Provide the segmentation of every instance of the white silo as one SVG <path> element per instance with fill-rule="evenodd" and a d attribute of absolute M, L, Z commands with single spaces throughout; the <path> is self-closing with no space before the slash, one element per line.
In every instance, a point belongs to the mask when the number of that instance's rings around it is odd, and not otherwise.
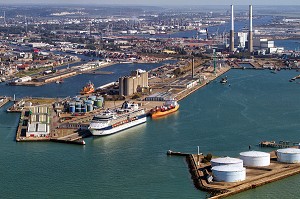
<path fill-rule="evenodd" d="M 244 166 L 256 166 L 254 167 L 269 166 L 270 164 L 270 154 L 268 153 L 257 151 L 249 151 L 245 152 L 241 152 L 240 155 L 240 159 L 244 160 L 243 161 Z"/>
<path fill-rule="evenodd" d="M 278 149 L 277 152 L 277 159 L 279 162 L 290 163 L 300 163 L 300 149 L 298 148 L 286 148 L 284 149 Z"/>
<path fill-rule="evenodd" d="M 214 180 L 220 182 L 235 182 L 242 181 L 246 179 L 246 170 L 244 167 L 228 165 L 224 165 L 220 166 L 215 166 L 212 168 L 212 172 Z"/>
<path fill-rule="evenodd" d="M 229 165 L 243 167 L 243 160 L 237 158 L 225 157 L 221 157 L 219 158 L 215 158 L 211 160 L 211 167 L 225 165 Z"/>

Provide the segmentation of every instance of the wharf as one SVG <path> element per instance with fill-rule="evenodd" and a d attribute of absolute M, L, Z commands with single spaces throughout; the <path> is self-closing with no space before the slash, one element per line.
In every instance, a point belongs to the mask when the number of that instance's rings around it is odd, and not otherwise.
<path fill-rule="evenodd" d="M 237 62 L 237 65 L 244 64 L 248 64 L 252 66 L 252 68 L 247 67 L 249 68 L 245 67 L 247 68 L 243 67 L 241 67 L 239 68 L 246 69 L 263 69 L 261 65 L 259 63 L 255 62 Z"/>
<path fill-rule="evenodd" d="M 20 118 L 16 133 L 16 141 L 19 142 L 37 142 L 41 141 L 45 142 L 46 141 L 50 141 L 50 138 L 48 137 L 26 137 L 26 133 L 28 128 L 29 120 L 29 116 L 26 115 L 26 111 L 28 110 L 23 109 L 25 110 L 21 110 Z"/>
<path fill-rule="evenodd" d="M 73 144 L 84 145 L 85 143 L 83 139 L 84 137 L 88 137 L 90 134 L 86 131 L 79 131 L 78 128 L 74 129 L 68 128 L 70 129 L 58 128 L 56 126 L 59 118 L 53 110 L 51 106 L 53 99 L 32 99 L 34 103 L 43 104 L 43 102 L 48 102 L 46 105 L 32 106 L 30 108 L 26 107 L 22 107 L 18 108 L 15 105 L 13 111 L 21 111 L 20 118 L 16 133 L 16 142 L 44 142 L 48 141 L 64 143 Z M 32 128 L 40 128 L 38 124 L 46 125 L 45 130 L 40 130 L 41 134 L 33 132 Z M 26 100 L 22 100 L 23 102 Z M 28 130 L 31 129 L 31 131 Z"/>
<path fill-rule="evenodd" d="M 168 155 L 172 156 L 170 155 L 177 156 L 187 156 L 190 154 L 185 153 L 170 151 L 172 150 L 168 150 L 167 152 L 167 156 Z"/>
<path fill-rule="evenodd" d="M 102 75 L 107 75 L 112 74 L 115 72 L 107 71 L 89 71 L 85 72 L 81 72 L 87 74 Z"/>
<path fill-rule="evenodd" d="M 110 66 L 114 64 L 115 63 L 107 63 L 97 67 L 93 68 L 82 71 L 79 69 L 74 69 L 73 67 L 68 69 L 63 69 L 51 74 L 47 75 L 39 76 L 32 79 L 32 81 L 24 82 L 16 82 L 10 83 L 10 85 L 23 86 L 41 86 L 50 83 L 58 81 L 62 81 L 61 80 L 84 73 L 99 74 L 112 74 L 112 72 L 100 71 L 96 71 L 96 70 Z"/>
<path fill-rule="evenodd" d="M 274 141 L 263 141 L 259 143 L 259 146 L 262 147 L 280 148 L 287 148 L 297 146 L 299 146 L 299 142 L 292 143 L 289 141 L 279 141 L 279 143 L 277 143 Z"/>
<path fill-rule="evenodd" d="M 216 182 L 208 180 L 211 175 L 211 166 L 210 162 L 203 161 L 204 156 L 195 154 L 190 154 L 186 156 L 186 158 L 189 168 L 195 187 L 201 190 L 206 191 L 211 195 L 210 199 L 215 199 L 224 198 L 236 194 L 240 193 L 247 190 L 256 188 L 256 187 L 260 186 L 300 173 L 300 169 L 299 164 L 292 164 L 277 162 L 277 158 L 274 151 L 270 152 L 271 158 L 271 162 L 270 166 L 264 167 L 246 167 L 247 171 L 247 175 L 246 180 L 238 182 L 231 182 L 233 183 L 225 182 Z"/>
<path fill-rule="evenodd" d="M 90 132 L 89 131 L 81 130 L 77 130 L 76 128 L 70 129 L 72 128 L 57 128 L 53 130 L 52 131 L 50 138 L 50 141 L 54 142 L 71 144 L 84 145 L 85 145 L 85 143 L 83 139 L 84 138 L 91 136 Z"/>
<path fill-rule="evenodd" d="M 215 74 L 214 73 L 210 73 L 207 77 L 206 81 L 204 81 L 197 85 L 189 89 L 185 89 L 180 92 L 176 95 L 176 99 L 179 101 L 183 99 L 189 95 L 193 93 L 199 89 L 205 86 L 210 83 L 210 82 L 215 80 L 215 79 L 229 71 L 232 68 L 228 67 L 225 67 L 223 68 Z"/>
<path fill-rule="evenodd" d="M 12 98 L 6 97 L 0 97 L 0 108 L 10 101 L 11 99 Z"/>

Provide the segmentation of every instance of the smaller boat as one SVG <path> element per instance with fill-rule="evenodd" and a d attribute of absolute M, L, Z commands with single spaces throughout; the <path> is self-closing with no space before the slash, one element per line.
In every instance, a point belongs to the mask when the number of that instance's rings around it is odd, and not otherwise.
<path fill-rule="evenodd" d="M 226 84 L 228 80 L 227 81 L 227 76 L 223 77 L 220 81 L 221 84 Z"/>
<path fill-rule="evenodd" d="M 156 118 L 164 116 L 175 112 L 179 109 L 179 105 L 176 100 L 172 99 L 170 100 L 166 100 L 164 104 L 162 104 L 164 105 L 160 107 L 156 107 L 152 109 L 151 109 L 150 113 L 152 118 Z"/>
<path fill-rule="evenodd" d="M 59 84 L 63 83 L 63 79 L 59 79 L 61 80 L 58 80 L 54 83 Z"/>
<path fill-rule="evenodd" d="M 94 92 L 95 91 L 94 84 L 90 81 L 85 85 L 87 86 L 85 86 L 81 89 L 80 94 L 84 95 L 85 94 L 89 94 Z"/>

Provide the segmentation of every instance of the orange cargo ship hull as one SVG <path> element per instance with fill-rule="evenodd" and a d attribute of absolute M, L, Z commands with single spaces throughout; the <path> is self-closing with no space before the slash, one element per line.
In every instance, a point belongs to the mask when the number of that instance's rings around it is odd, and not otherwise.
<path fill-rule="evenodd" d="M 154 118 L 162 117 L 169 114 L 176 112 L 179 108 L 179 105 L 177 105 L 172 109 L 164 111 L 158 111 L 151 114 L 151 117 Z"/>
<path fill-rule="evenodd" d="M 80 94 L 89 94 L 94 92 L 94 89 L 87 91 L 81 91 Z"/>

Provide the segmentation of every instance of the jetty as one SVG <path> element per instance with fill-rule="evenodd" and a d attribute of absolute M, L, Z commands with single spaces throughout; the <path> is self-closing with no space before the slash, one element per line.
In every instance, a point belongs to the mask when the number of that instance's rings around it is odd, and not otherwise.
<path fill-rule="evenodd" d="M 259 141 L 259 146 L 262 147 L 280 148 L 287 148 L 297 146 L 299 146 L 299 142 L 295 142 L 291 143 L 290 141 L 279 141 L 279 143 L 277 143 L 274 141 L 261 141 L 260 143 Z"/>
<path fill-rule="evenodd" d="M 10 101 L 11 98 L 7 97 L 0 97 L 0 108 Z"/>
<path fill-rule="evenodd" d="M 167 156 L 168 155 L 172 156 L 170 155 L 177 156 L 186 156 L 190 155 L 187 153 L 175 152 L 171 150 L 168 150 L 167 152 Z"/>
<path fill-rule="evenodd" d="M 210 161 L 207 161 L 206 156 L 199 154 L 189 154 L 178 152 L 174 152 L 169 150 L 166 155 L 174 155 L 185 156 L 194 185 L 197 189 L 208 192 L 210 195 L 209 199 L 216 199 L 223 198 L 237 194 L 247 190 L 254 189 L 257 187 L 273 182 L 286 178 L 290 176 L 295 175 L 300 173 L 300 163 L 292 164 L 288 163 L 284 163 L 277 161 L 277 157 L 275 151 L 270 152 L 270 165 L 263 167 L 249 167 L 245 166 L 247 173 L 246 179 L 244 181 L 232 182 L 217 182 L 213 180 L 212 174 L 212 170 Z"/>

